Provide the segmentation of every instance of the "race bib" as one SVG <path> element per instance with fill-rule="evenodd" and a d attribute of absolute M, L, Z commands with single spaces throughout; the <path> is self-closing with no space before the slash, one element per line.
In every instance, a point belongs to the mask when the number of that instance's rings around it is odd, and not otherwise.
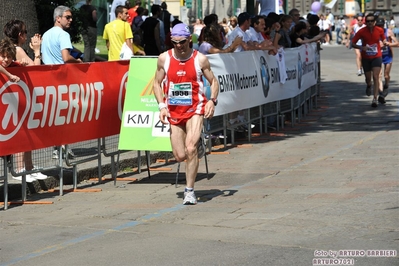
<path fill-rule="evenodd" d="M 192 105 L 192 84 L 190 83 L 180 83 L 176 84 L 170 83 L 168 99 L 168 105 L 178 105 L 185 106 Z"/>
<path fill-rule="evenodd" d="M 377 44 L 372 44 L 374 45 L 366 45 L 367 50 L 366 51 L 366 55 L 370 56 L 374 56 L 377 55 L 378 51 Z"/>

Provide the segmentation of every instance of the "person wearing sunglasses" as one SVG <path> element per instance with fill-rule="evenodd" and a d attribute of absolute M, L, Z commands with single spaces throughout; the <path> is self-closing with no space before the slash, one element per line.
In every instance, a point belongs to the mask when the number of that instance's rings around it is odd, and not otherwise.
<path fill-rule="evenodd" d="M 206 56 L 191 48 L 190 49 L 191 35 L 188 26 L 180 22 L 172 28 L 171 35 L 171 40 L 173 48 L 161 54 L 158 58 L 153 86 L 153 90 L 160 110 L 160 121 L 164 124 L 170 124 L 170 137 L 173 155 L 178 162 L 186 161 L 186 187 L 184 193 L 183 205 L 195 205 L 197 201 L 194 191 L 194 185 L 198 169 L 199 160 L 205 153 L 205 148 L 201 133 L 203 126 L 203 120 L 212 118 L 217 104 L 217 99 L 219 88 L 218 83 L 210 67 L 210 64 Z M 211 94 L 209 99 L 206 98 L 203 77 L 209 82 L 211 90 Z"/>
<path fill-rule="evenodd" d="M 76 59 L 70 54 L 70 50 L 73 49 L 69 33 L 66 30 L 70 28 L 72 20 L 72 14 L 70 8 L 62 5 L 55 8 L 53 13 L 54 23 L 54 27 L 53 27 L 45 32 L 42 37 L 41 54 L 42 52 L 42 60 L 44 64 L 53 64 L 76 63 L 80 63 L 83 61 L 80 59 Z"/>
<path fill-rule="evenodd" d="M 369 96 L 372 94 L 372 83 L 371 78 L 373 78 L 373 98 L 371 106 L 376 108 L 378 104 L 377 98 L 379 94 L 379 76 L 382 64 L 382 54 L 381 50 L 380 41 L 382 41 L 383 45 L 386 46 L 387 42 L 385 37 L 384 30 L 379 27 L 375 27 L 375 16 L 372 14 L 368 14 L 366 17 L 366 26 L 358 31 L 355 35 L 352 40 L 352 44 L 355 49 L 359 49 L 361 52 L 362 60 L 362 64 L 365 75 L 367 87 L 366 88 L 366 95 Z M 362 44 L 358 46 L 357 41 L 362 39 Z"/>

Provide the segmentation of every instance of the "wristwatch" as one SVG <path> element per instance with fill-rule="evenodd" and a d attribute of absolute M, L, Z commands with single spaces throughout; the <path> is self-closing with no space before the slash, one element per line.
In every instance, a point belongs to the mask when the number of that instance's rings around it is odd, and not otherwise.
<path fill-rule="evenodd" d="M 214 106 L 217 106 L 218 102 L 217 98 L 213 98 L 209 99 L 214 103 Z"/>

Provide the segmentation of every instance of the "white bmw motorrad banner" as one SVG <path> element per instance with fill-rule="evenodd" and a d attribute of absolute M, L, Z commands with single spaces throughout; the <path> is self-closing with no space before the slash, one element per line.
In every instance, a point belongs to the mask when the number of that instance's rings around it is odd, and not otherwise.
<path fill-rule="evenodd" d="M 284 53 L 279 54 L 275 56 L 268 55 L 267 51 L 250 51 L 226 54 L 216 54 L 208 55 L 212 70 L 219 84 L 219 102 L 214 115 L 221 115 L 261 105 L 267 103 L 294 97 L 312 86 L 316 84 L 318 73 L 317 55 L 316 44 L 307 44 L 300 47 L 284 49 Z M 209 87 L 209 83 L 205 82 L 205 86 Z M 284 81 L 281 77 L 285 77 Z"/>

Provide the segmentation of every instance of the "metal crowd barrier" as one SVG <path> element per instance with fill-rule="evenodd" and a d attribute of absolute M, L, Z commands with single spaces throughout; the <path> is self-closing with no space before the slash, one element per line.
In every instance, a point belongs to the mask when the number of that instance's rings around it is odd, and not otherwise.
<path fill-rule="evenodd" d="M 101 162 L 101 143 L 100 139 L 95 139 L 91 140 L 83 141 L 70 144 L 65 146 L 65 148 L 62 153 L 65 158 L 65 162 L 67 166 L 71 166 L 73 170 L 73 190 L 76 191 L 77 187 L 78 180 L 77 167 L 80 164 L 91 161 L 97 160 L 98 164 L 97 163 L 98 173 L 98 181 L 101 182 L 102 175 L 101 168 L 102 163 Z M 60 177 L 60 195 L 63 195 L 63 178 Z"/>
<path fill-rule="evenodd" d="M 111 167 L 114 180 L 116 180 L 117 167 L 119 162 L 119 155 L 123 152 L 127 152 L 118 150 L 119 135 L 115 135 L 100 139 L 96 139 L 69 144 L 64 147 L 50 147 L 33 151 L 31 153 L 32 161 L 35 168 L 31 171 L 21 170 L 19 165 L 23 165 L 23 155 L 19 154 L 11 156 L 10 167 L 10 171 L 13 176 L 22 176 L 22 201 L 26 201 L 26 175 L 38 172 L 44 172 L 56 169 L 60 170 L 60 195 L 63 195 L 63 163 L 73 167 L 73 188 L 77 189 L 77 166 L 82 163 L 97 160 L 98 162 L 98 179 L 100 183 L 102 177 L 101 166 L 101 154 L 107 157 L 111 157 Z M 260 132 L 267 131 L 269 117 L 276 116 L 277 130 L 284 127 L 285 119 L 285 114 L 290 114 L 292 126 L 304 116 L 306 115 L 313 105 L 317 107 L 317 98 L 320 94 L 320 75 L 317 84 L 307 89 L 296 97 L 266 104 L 244 110 L 246 118 L 246 122 L 241 124 L 247 124 L 248 128 L 248 141 L 251 141 L 251 123 L 259 122 Z M 222 132 L 227 137 L 227 131 L 231 129 L 232 137 L 235 129 L 228 124 L 228 115 L 223 115 L 205 121 L 205 129 L 204 133 L 209 136 L 213 133 Z M 0 178 L 3 182 L 4 190 L 4 209 L 8 209 L 8 193 L 7 170 L 8 165 L 6 161 L 6 157 L 1 157 L 0 162 Z M 150 163 L 149 159 L 150 154 L 146 151 L 148 170 Z M 137 151 L 138 166 L 140 167 L 140 151 Z M 58 156 L 57 160 L 54 155 L 54 150 L 58 150 Z M 231 138 L 231 143 L 234 144 L 234 137 Z M 224 142 L 225 148 L 227 144 L 225 137 Z M 114 156 L 118 156 L 116 162 Z M 208 141 L 209 145 L 211 145 L 211 141 Z M 295 114 L 297 111 L 297 118 Z"/>
<path fill-rule="evenodd" d="M 29 152 L 25 152 L 14 154 L 10 157 L 10 172 L 12 176 L 17 177 L 21 177 L 22 187 L 22 202 L 26 201 L 26 191 L 27 187 L 26 182 L 26 175 L 42 172 L 46 173 L 46 172 L 57 169 L 61 169 L 61 165 L 60 165 L 58 160 L 54 159 L 54 147 L 48 147 L 42 149 L 34 150 Z M 25 160 L 30 160 L 29 157 L 30 157 L 34 168 L 31 170 L 25 170 Z"/>

